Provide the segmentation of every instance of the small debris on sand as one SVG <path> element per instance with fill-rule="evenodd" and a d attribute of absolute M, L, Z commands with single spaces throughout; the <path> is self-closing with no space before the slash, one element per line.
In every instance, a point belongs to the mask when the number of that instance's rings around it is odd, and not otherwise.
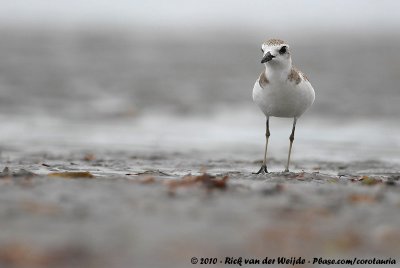
<path fill-rule="evenodd" d="M 1 173 L 0 171 L 0 178 L 6 179 L 9 178 L 13 177 L 14 178 L 18 178 L 22 177 L 29 178 L 35 176 L 37 176 L 38 175 L 34 173 L 24 169 L 21 169 L 17 171 L 13 172 L 7 167 L 5 167 Z"/>
<path fill-rule="evenodd" d="M 179 187 L 188 187 L 196 185 L 201 185 L 207 188 L 208 189 L 218 189 L 223 190 L 227 188 L 227 182 L 229 178 L 230 177 L 226 175 L 222 177 L 220 176 L 213 176 L 206 173 L 202 173 L 204 174 L 198 176 L 194 176 L 190 174 L 185 176 L 180 179 L 166 181 L 166 185 L 168 186 L 170 190 L 173 190 Z"/>
<path fill-rule="evenodd" d="M 58 177 L 74 179 L 85 178 L 95 178 L 95 176 L 91 173 L 87 171 L 82 171 L 84 172 L 57 172 L 49 173 L 48 176 L 51 177 Z"/>
<path fill-rule="evenodd" d="M 351 203 L 375 203 L 377 201 L 377 197 L 366 194 L 351 194 L 348 199 Z"/>
<path fill-rule="evenodd" d="M 363 185 L 372 186 L 383 182 L 381 181 L 383 180 L 375 178 L 367 176 L 362 176 L 360 180 Z"/>

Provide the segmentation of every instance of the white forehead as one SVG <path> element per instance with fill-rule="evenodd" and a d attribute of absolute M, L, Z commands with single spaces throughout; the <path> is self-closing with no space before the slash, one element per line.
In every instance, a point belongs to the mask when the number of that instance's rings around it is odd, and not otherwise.
<path fill-rule="evenodd" d="M 269 45 L 265 43 L 263 43 L 261 47 L 264 51 L 265 50 L 280 49 L 283 46 L 287 46 L 285 47 L 289 48 L 289 45 L 285 43 L 273 45 Z"/>

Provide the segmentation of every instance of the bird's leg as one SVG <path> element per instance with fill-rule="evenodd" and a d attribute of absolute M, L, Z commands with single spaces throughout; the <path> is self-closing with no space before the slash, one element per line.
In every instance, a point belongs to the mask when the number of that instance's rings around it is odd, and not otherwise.
<path fill-rule="evenodd" d="M 268 173 L 266 162 L 267 155 L 268 143 L 270 135 L 269 126 L 269 117 L 268 115 L 266 122 L 266 135 L 265 133 L 266 138 L 266 142 L 264 156 L 263 163 L 259 171 L 252 174 Z"/>
<path fill-rule="evenodd" d="M 289 172 L 289 167 L 291 154 L 292 146 L 294 139 L 295 130 L 297 118 L 295 116 L 293 123 L 292 131 L 290 137 L 289 136 L 290 143 L 288 156 L 287 163 L 286 167 L 285 172 Z"/>

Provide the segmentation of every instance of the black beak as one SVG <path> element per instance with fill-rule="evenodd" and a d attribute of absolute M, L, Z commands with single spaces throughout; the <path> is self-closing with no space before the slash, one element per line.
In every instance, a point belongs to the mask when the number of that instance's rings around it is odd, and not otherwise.
<path fill-rule="evenodd" d="M 269 61 L 273 59 L 275 56 L 273 56 L 270 52 L 266 52 L 268 53 L 262 58 L 261 63 L 264 63 Z"/>

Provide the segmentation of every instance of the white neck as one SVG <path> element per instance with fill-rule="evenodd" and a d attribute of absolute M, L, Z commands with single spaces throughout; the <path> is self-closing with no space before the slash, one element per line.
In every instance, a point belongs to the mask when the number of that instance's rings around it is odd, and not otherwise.
<path fill-rule="evenodd" d="M 270 80 L 281 79 L 284 78 L 285 80 L 291 71 L 292 67 L 292 62 L 290 58 L 289 59 L 289 60 L 285 62 L 275 62 L 271 61 L 264 64 L 265 66 L 265 71 L 266 77 Z"/>

